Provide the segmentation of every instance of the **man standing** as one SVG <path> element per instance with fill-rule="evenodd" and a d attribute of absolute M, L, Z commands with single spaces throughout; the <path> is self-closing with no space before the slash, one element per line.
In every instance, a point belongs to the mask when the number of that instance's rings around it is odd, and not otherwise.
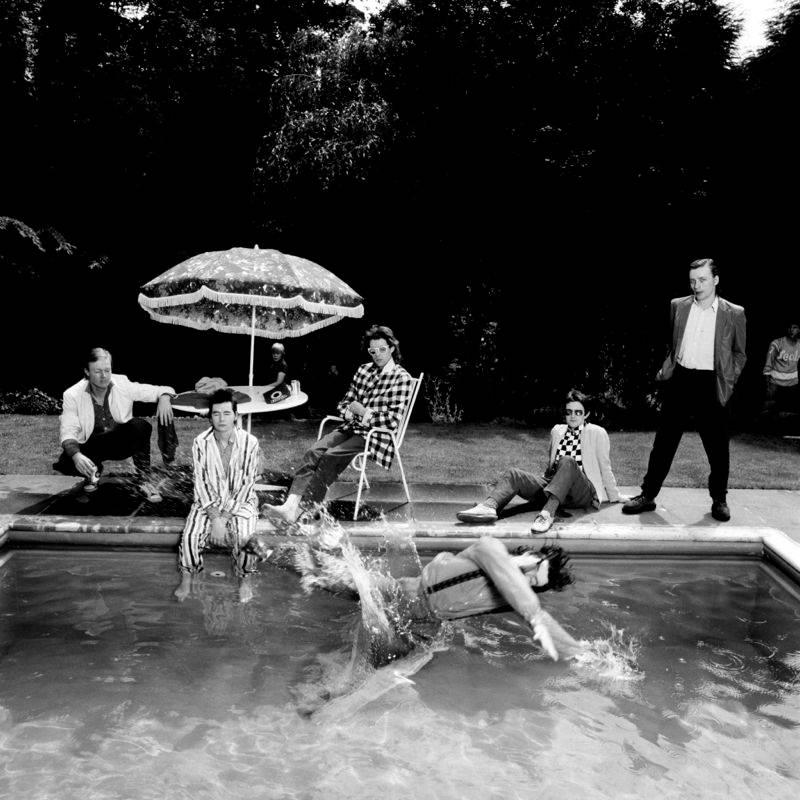
<path fill-rule="evenodd" d="M 656 377 L 656 381 L 665 381 L 660 420 L 640 494 L 623 505 L 622 513 L 635 514 L 656 509 L 655 500 L 669 471 L 676 451 L 690 418 L 694 416 L 710 467 L 708 486 L 712 500 L 711 515 L 718 521 L 729 521 L 730 513 L 726 499 L 729 469 L 728 403 L 746 361 L 746 321 L 744 308 L 717 296 L 718 269 L 712 259 L 700 259 L 690 263 L 689 280 L 693 295 L 672 299 L 671 304 L 672 341 L 668 355 Z"/>
<path fill-rule="evenodd" d="M 763 373 L 765 377 L 765 397 L 763 414 L 768 417 L 773 417 L 777 408 L 779 401 L 794 395 L 795 399 L 791 405 L 793 411 L 800 410 L 796 399 L 798 383 L 798 361 L 800 357 L 800 325 L 793 323 L 788 326 L 787 335 L 772 341 L 769 347 Z"/>
<path fill-rule="evenodd" d="M 246 580 L 249 574 L 256 571 L 258 558 L 242 551 L 241 546 L 254 535 L 258 516 L 258 502 L 254 487 L 258 472 L 258 439 L 236 426 L 237 404 L 230 389 L 219 389 L 210 397 L 210 412 L 211 428 L 195 438 L 192 449 L 194 482 L 194 498 L 181 538 L 178 557 L 181 582 L 174 593 L 180 601 L 187 597 L 191 589 L 192 577 L 203 569 L 203 550 L 208 542 L 231 548 L 234 572 L 240 580 L 240 598 L 244 603 L 251 598 L 251 590 Z"/>
<path fill-rule="evenodd" d="M 175 393 L 173 388 L 132 382 L 124 375 L 112 374 L 111 354 L 103 348 L 92 348 L 84 367 L 85 378 L 64 391 L 60 427 L 60 435 L 63 452 L 52 468 L 69 475 L 82 475 L 85 479 L 84 489 L 91 491 L 95 488 L 104 461 L 132 457 L 135 470 L 141 482 L 141 490 L 151 502 L 158 502 L 163 498 L 150 481 L 150 441 L 152 426 L 148 421 L 133 417 L 132 409 L 134 401 L 157 403 L 157 417 L 159 425 L 159 444 L 166 465 L 172 462 L 177 444 L 171 400 Z"/>
<path fill-rule="evenodd" d="M 328 488 L 356 455 L 364 451 L 367 433 L 371 427 L 384 427 L 395 431 L 412 393 L 412 379 L 406 370 L 397 363 L 400 359 L 399 344 L 390 328 L 383 326 L 372 326 L 364 335 L 364 343 L 372 361 L 358 367 L 347 392 L 337 408 L 344 421 L 340 426 L 317 441 L 304 455 L 303 463 L 296 473 L 284 504 L 271 507 L 290 522 L 296 521 L 301 513 L 301 500 L 306 506 L 323 501 Z M 388 434 L 377 434 L 372 437 L 368 456 L 385 469 L 390 469 L 395 449 Z"/>
<path fill-rule="evenodd" d="M 544 533 L 552 526 L 557 508 L 561 506 L 572 508 L 598 508 L 603 501 L 619 502 L 620 496 L 611 466 L 609 436 L 603 427 L 588 422 L 587 396 L 574 388 L 568 392 L 564 409 L 566 424 L 557 424 L 551 430 L 549 466 L 542 477 L 518 468 L 508 469 L 500 478 L 494 490 L 485 501 L 455 516 L 463 522 L 492 523 L 512 498 L 518 495 L 541 506 L 541 511 L 533 522 L 532 533 Z"/>

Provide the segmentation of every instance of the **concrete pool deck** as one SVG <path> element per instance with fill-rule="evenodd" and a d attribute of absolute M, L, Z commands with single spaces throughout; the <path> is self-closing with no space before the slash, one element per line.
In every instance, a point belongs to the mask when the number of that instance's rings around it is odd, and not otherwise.
<path fill-rule="evenodd" d="M 392 482 L 374 483 L 364 499 L 373 511 L 381 512 L 392 525 L 411 531 L 428 546 L 455 549 L 486 533 L 508 540 L 559 540 L 573 552 L 661 554 L 756 553 L 766 550 L 777 552 L 792 572 L 800 573 L 800 490 L 731 490 L 728 497 L 732 512 L 731 523 L 719 523 L 711 518 L 708 494 L 702 489 L 664 488 L 659 496 L 656 511 L 636 516 L 623 515 L 618 504 L 606 505 L 596 512 L 569 511 L 569 518 L 559 518 L 545 537 L 529 533 L 537 512 L 521 501 L 511 504 L 497 524 L 470 525 L 457 522 L 455 513 L 486 497 L 486 485 L 452 485 L 410 484 L 413 504 L 406 503 L 402 485 Z M 159 547 L 175 548 L 183 525 L 183 517 L 156 516 L 144 500 L 125 516 L 61 515 L 47 511 L 58 500 L 78 493 L 80 479 L 54 475 L 0 475 L 0 542 Z M 341 522 L 353 538 L 366 543 L 381 538 L 382 521 Z M 356 486 L 345 481 L 333 485 L 328 499 L 353 502 Z M 623 492 L 634 495 L 638 487 L 620 487 Z"/>

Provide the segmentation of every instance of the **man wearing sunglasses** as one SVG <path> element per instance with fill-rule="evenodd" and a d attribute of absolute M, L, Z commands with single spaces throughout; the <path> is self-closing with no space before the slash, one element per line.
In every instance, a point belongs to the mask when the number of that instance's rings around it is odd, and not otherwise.
<path fill-rule="evenodd" d="M 285 503 L 270 508 L 291 522 L 296 522 L 304 507 L 323 502 L 328 488 L 356 455 L 364 451 L 367 434 L 372 427 L 383 427 L 395 431 L 412 393 L 412 378 L 400 364 L 399 343 L 391 329 L 385 326 L 373 326 L 365 333 L 364 343 L 371 360 L 358 368 L 344 397 L 337 407 L 343 423 L 320 439 L 305 453 L 302 464 L 296 472 Z M 378 433 L 371 438 L 368 456 L 385 469 L 390 469 L 394 456 L 394 449 L 390 435 Z"/>
<path fill-rule="evenodd" d="M 551 528 L 558 506 L 569 508 L 598 508 L 601 502 L 618 502 L 621 498 L 611 466 L 609 436 L 603 427 L 588 422 L 587 396 L 574 388 L 567 395 L 565 409 L 566 424 L 557 424 L 551 429 L 549 466 L 542 477 L 518 468 L 508 469 L 498 481 L 494 489 L 484 502 L 456 515 L 460 521 L 474 523 L 490 523 L 497 520 L 498 515 L 509 501 L 517 495 L 542 507 L 532 526 L 532 533 L 543 533 Z"/>

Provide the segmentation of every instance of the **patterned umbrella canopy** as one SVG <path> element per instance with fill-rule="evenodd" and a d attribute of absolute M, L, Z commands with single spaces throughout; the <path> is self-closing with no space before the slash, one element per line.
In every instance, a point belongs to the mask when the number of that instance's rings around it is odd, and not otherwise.
<path fill-rule="evenodd" d="M 154 320 L 204 330 L 246 334 L 272 339 L 298 337 L 332 324 L 345 317 L 362 318 L 364 313 L 362 298 L 349 286 L 326 269 L 308 260 L 269 249 L 263 250 L 255 247 L 203 253 L 178 264 L 143 286 L 138 301 Z"/>

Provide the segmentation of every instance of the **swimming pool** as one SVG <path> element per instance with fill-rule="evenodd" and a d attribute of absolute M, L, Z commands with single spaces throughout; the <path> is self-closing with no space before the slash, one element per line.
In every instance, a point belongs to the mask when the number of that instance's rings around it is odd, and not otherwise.
<path fill-rule="evenodd" d="M 0 578 L 0 794 L 12 797 L 150 798 L 295 797 L 299 798 L 486 797 L 790 797 L 800 789 L 796 732 L 800 721 L 800 599 L 779 575 L 759 560 L 574 559 L 578 582 L 563 593 L 542 596 L 547 609 L 579 637 L 597 640 L 598 658 L 590 665 L 552 663 L 531 646 L 529 633 L 507 616 L 489 616 L 449 626 L 444 646 L 412 679 L 375 687 L 346 671 L 357 609 L 351 600 L 321 592 L 303 594 L 296 575 L 266 566 L 256 582 L 256 598 L 248 605 L 238 604 L 226 557 L 211 555 L 198 594 L 180 605 L 170 595 L 176 581 L 173 554 L 19 550 L 6 552 Z M 299 716 L 300 700 L 347 678 L 355 691 L 336 705 L 337 715 Z"/>

